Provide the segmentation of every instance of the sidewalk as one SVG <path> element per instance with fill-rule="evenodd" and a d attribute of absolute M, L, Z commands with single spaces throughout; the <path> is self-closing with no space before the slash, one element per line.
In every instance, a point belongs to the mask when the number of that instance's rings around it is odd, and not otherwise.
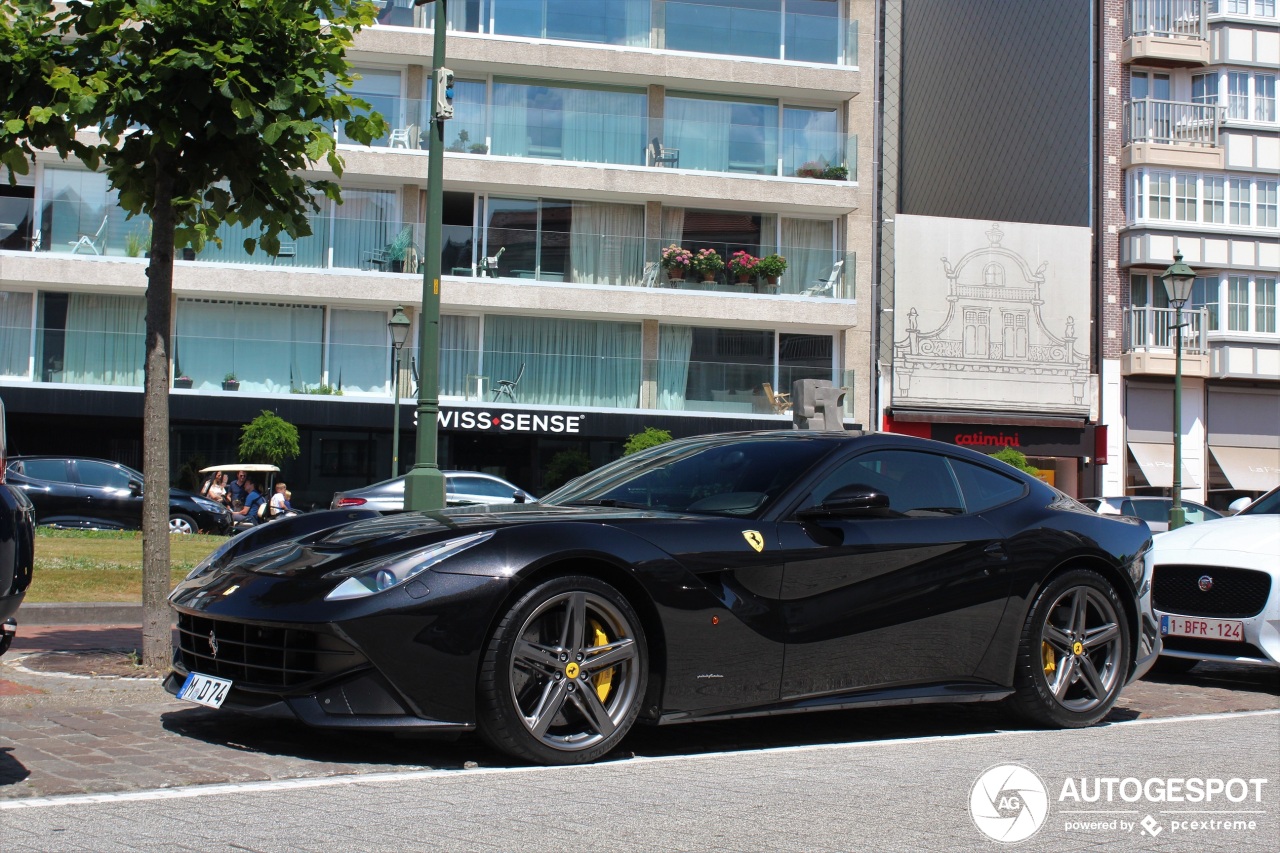
<path fill-rule="evenodd" d="M 15 616 L 18 623 L 18 630 L 9 653 L 40 651 L 78 651 L 101 650 L 129 652 L 140 648 L 142 641 L 142 605 L 136 604 L 56 603 L 52 604 L 23 604 Z"/>

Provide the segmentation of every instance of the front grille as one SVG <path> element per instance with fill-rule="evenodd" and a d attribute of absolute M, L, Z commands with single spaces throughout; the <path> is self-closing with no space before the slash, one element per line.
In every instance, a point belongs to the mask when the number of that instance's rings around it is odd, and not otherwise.
<path fill-rule="evenodd" d="M 1266 604 L 1271 588 L 1271 578 L 1267 573 L 1248 569 L 1186 565 L 1163 565 L 1155 568 L 1153 575 L 1152 599 L 1155 609 L 1165 612 L 1188 615 L 1242 618 L 1258 614 Z M 1200 578 L 1210 578 L 1213 584 L 1207 592 L 1200 589 Z"/>
<path fill-rule="evenodd" d="M 1234 641 L 1223 641 L 1173 636 L 1163 638 L 1164 649 L 1192 654 L 1219 655 L 1268 660 L 1267 656 L 1259 648 L 1248 642 Z"/>
<path fill-rule="evenodd" d="M 187 670 L 229 679 L 240 689 L 267 691 L 296 688 L 318 680 L 365 664 L 365 657 L 342 640 L 329 634 L 294 628 L 283 628 L 233 622 L 179 613 L 178 621 L 180 661 Z"/>

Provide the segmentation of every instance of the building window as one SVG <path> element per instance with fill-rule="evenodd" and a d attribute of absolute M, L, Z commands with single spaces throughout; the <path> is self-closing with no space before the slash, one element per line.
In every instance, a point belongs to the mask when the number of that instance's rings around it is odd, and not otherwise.
<path fill-rule="evenodd" d="M 1227 325 L 1227 331 L 1249 331 L 1249 279 L 1245 276 L 1231 276 L 1228 278 Z"/>
<path fill-rule="evenodd" d="M 1225 220 L 1225 177 L 1205 177 L 1203 184 L 1204 193 L 1203 208 L 1203 222 L 1222 224 Z"/>
<path fill-rule="evenodd" d="M 1005 283 L 1005 271 L 1003 266 L 995 263 L 985 265 L 982 272 L 984 286 L 989 287 L 1002 287 Z"/>
<path fill-rule="evenodd" d="M 1181 221 L 1195 221 L 1197 205 L 1197 179 L 1196 175 L 1178 174 L 1176 180 L 1175 214 L 1177 219 Z"/>
<path fill-rule="evenodd" d="M 1207 330 L 1217 330 L 1219 326 L 1219 297 L 1218 290 L 1220 285 L 1218 277 L 1209 277 L 1199 276 L 1193 283 L 1192 295 L 1189 305 L 1189 310 L 1207 309 Z M 1167 289 L 1157 277 L 1155 286 L 1164 293 L 1161 307 L 1168 307 Z"/>
<path fill-rule="evenodd" d="M 600 86 L 552 86 L 523 80 L 497 78 L 493 86 L 493 153 L 500 155 L 583 162 L 644 165 L 647 95 L 644 91 Z"/>
<path fill-rule="evenodd" d="M 29 359 L 32 342 L 32 315 L 33 297 L 32 293 L 0 291 L 0 376 L 30 379 Z"/>
<path fill-rule="evenodd" d="M 1261 227 L 1276 228 L 1278 223 L 1278 186 L 1280 182 L 1274 181 L 1258 181 L 1256 185 L 1257 193 L 1257 225 Z"/>
<path fill-rule="evenodd" d="M 219 389 L 226 373 L 234 373 L 244 391 L 263 393 L 306 393 L 324 384 L 322 357 L 325 308 L 321 306 L 238 302 L 196 299 L 178 299 L 173 349 L 175 374 L 192 377 L 193 388 L 207 390 Z M 387 365 L 385 350 L 379 361 Z M 334 376 L 330 384 L 337 387 L 339 380 Z"/>
<path fill-rule="evenodd" d="M 1193 74 L 1192 81 L 1192 99 L 1193 103 L 1204 105 L 1216 105 L 1218 101 L 1218 73 Z"/>
<path fill-rule="evenodd" d="M 635 323 L 519 316 L 485 315 L 483 335 L 483 370 L 494 388 L 503 380 L 516 381 L 515 400 L 522 403 L 617 408 L 634 408 L 638 407 L 641 378 L 641 324 Z"/>
<path fill-rule="evenodd" d="M 1247 226 L 1251 224 L 1250 207 L 1250 186 L 1248 181 L 1243 179 L 1234 179 L 1230 182 L 1229 191 L 1229 202 L 1230 224 Z"/>
<path fill-rule="evenodd" d="M 1232 14 L 1247 15 L 1249 6 L 1250 0 L 1226 0 L 1226 12 Z"/>
<path fill-rule="evenodd" d="M 1276 17 L 1276 4 L 1275 0 L 1254 0 L 1254 16 L 1272 18 Z"/>
<path fill-rule="evenodd" d="M 1275 93 L 1276 75 L 1272 74 L 1256 74 L 1255 79 L 1255 121 L 1274 122 L 1276 118 L 1276 97 Z"/>
<path fill-rule="evenodd" d="M 1248 119 L 1247 107 L 1248 91 L 1248 74 L 1244 72 L 1228 72 L 1227 77 L 1228 84 L 1227 111 L 1227 117 L 1233 119 Z"/>
<path fill-rule="evenodd" d="M 1148 215 L 1150 219 L 1171 220 L 1172 196 L 1172 174 L 1165 172 L 1153 172 L 1148 175 Z"/>
<path fill-rule="evenodd" d="M 718 172 L 769 175 L 777 174 L 779 109 L 776 102 L 742 98 L 732 100 L 690 93 L 669 93 L 665 100 L 666 144 L 679 149 L 680 168 Z"/>
<path fill-rule="evenodd" d="M 1276 333 L 1276 290 L 1277 278 L 1271 277 L 1269 278 L 1258 278 L 1255 284 L 1255 331 L 1265 333 Z"/>

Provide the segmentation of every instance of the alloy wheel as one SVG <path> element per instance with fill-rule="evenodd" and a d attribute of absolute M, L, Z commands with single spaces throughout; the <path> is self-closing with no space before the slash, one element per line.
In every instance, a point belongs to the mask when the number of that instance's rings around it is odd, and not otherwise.
<path fill-rule="evenodd" d="M 1049 692 L 1063 708 L 1076 712 L 1089 712 L 1111 699 L 1122 676 L 1121 667 L 1124 657 L 1124 638 L 1120 617 L 1111 601 L 1098 590 L 1087 586 L 1076 586 L 1064 591 L 1047 610 L 1041 633 L 1041 651 L 1043 672 Z"/>

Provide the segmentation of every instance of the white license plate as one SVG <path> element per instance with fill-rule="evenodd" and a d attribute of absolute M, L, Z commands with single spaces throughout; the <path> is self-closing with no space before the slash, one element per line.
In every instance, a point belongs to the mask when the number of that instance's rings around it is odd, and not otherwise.
<path fill-rule="evenodd" d="M 230 680 L 215 677 L 195 672 L 190 672 L 178 694 L 179 698 L 213 708 L 219 708 L 225 700 L 232 685 Z"/>
<path fill-rule="evenodd" d="M 1170 636 L 1193 637 L 1229 641 L 1244 641 L 1243 621 L 1237 620 L 1226 620 L 1167 615 L 1161 615 L 1161 636 Z"/>

